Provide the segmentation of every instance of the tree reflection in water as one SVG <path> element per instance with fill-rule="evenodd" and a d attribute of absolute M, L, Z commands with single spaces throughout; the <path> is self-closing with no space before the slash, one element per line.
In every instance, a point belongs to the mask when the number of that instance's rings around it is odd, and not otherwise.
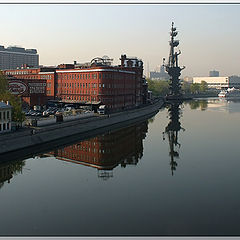
<path fill-rule="evenodd" d="M 181 145 L 180 144 L 178 141 L 178 132 L 181 130 L 185 131 L 185 129 L 181 127 L 181 124 L 179 120 L 181 116 L 181 111 L 180 107 L 182 103 L 182 102 L 177 101 L 175 102 L 171 102 L 167 104 L 167 106 L 169 114 L 169 118 L 170 120 L 166 128 L 165 127 L 165 132 L 163 132 L 163 140 L 165 140 L 165 135 L 166 133 L 168 138 L 170 150 L 169 154 L 171 159 L 170 163 L 172 174 L 173 176 L 173 173 L 176 169 L 177 165 L 176 158 L 179 158 L 179 152 L 178 152 Z M 177 149 L 178 147 L 178 151 Z"/>
<path fill-rule="evenodd" d="M 10 180 L 13 176 L 14 175 L 21 173 L 22 173 L 22 170 L 25 165 L 25 161 L 17 161 L 15 162 L 4 162 L 0 164 L 0 188 L 2 188 L 3 187 L 5 182 L 11 183 L 10 182 Z"/>
<path fill-rule="evenodd" d="M 189 103 L 190 108 L 192 109 L 196 109 L 200 108 L 200 110 L 205 111 L 207 109 L 208 105 L 208 101 L 203 99 L 204 100 L 191 100 Z"/>

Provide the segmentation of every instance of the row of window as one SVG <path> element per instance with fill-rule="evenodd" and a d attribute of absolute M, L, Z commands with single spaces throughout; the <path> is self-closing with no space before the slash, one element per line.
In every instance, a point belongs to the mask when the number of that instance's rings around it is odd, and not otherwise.
<path fill-rule="evenodd" d="M 68 73 L 64 74 L 58 74 L 58 79 L 63 80 L 71 80 L 69 79 L 80 80 L 97 79 L 97 74 L 94 73 L 90 74 L 91 73 L 83 74 L 71 74 Z M 113 79 L 120 80 L 124 79 L 125 75 L 121 74 L 117 74 L 115 75 L 111 73 L 99 73 L 98 76 L 99 79 Z M 127 77 L 130 79 L 134 79 L 134 75 L 132 74 Z"/>
<path fill-rule="evenodd" d="M 10 130 L 10 124 L 9 123 L 5 123 L 1 124 L 0 122 L 0 131 Z"/>
<path fill-rule="evenodd" d="M 79 87 L 79 85 L 81 89 L 83 87 L 84 89 L 86 85 L 86 88 L 90 88 L 91 86 L 91 84 L 89 83 L 75 83 L 75 88 Z M 62 86 L 66 88 L 66 87 L 69 88 L 67 87 L 72 88 L 70 87 L 74 88 L 74 83 L 65 83 L 63 84 L 62 85 Z M 97 86 L 97 84 L 96 83 L 92 83 L 92 88 L 96 88 Z M 61 84 L 58 84 L 59 89 L 61 85 Z M 101 84 L 99 84 L 99 87 L 101 87 Z M 104 83 L 103 86 L 104 88 Z"/>
<path fill-rule="evenodd" d="M 51 80 L 52 78 L 52 76 L 50 75 L 41 75 L 40 79 L 42 79 Z"/>
<path fill-rule="evenodd" d="M 60 75 L 59 73 L 58 78 L 58 79 L 62 80 L 75 79 L 97 79 L 97 74 L 64 74 Z M 101 79 L 101 74 L 99 74 L 99 78 Z"/>
<path fill-rule="evenodd" d="M 70 100 L 86 101 L 101 101 L 101 99 L 96 97 L 82 96 L 63 96 L 63 99 Z"/>
<path fill-rule="evenodd" d="M 67 153 L 60 156 L 62 157 L 78 161 L 80 160 L 84 161 L 88 161 L 97 163 L 99 161 L 94 157 L 90 156 L 86 154 L 81 155 L 77 154 L 70 153 L 67 152 Z"/>
<path fill-rule="evenodd" d="M 27 71 L 6 71 L 6 75 L 20 75 L 29 74 L 29 72 Z"/>
<path fill-rule="evenodd" d="M 63 87 L 66 88 L 74 88 L 75 85 L 75 88 L 92 88 L 90 87 L 94 88 L 98 88 L 96 87 L 103 88 L 123 88 L 125 87 L 130 88 L 134 88 L 134 84 L 129 84 L 126 86 L 123 85 L 125 84 L 114 84 L 98 83 L 100 84 L 94 83 L 89 84 L 91 83 L 64 83 L 60 84 L 59 82 L 58 87 L 59 88 Z M 51 84 L 50 85 L 51 87 Z"/>
<path fill-rule="evenodd" d="M 64 91 L 60 91 L 56 93 L 71 94 L 91 94 L 96 95 L 98 92 L 94 90 L 95 91 L 89 91 L 91 90 L 87 91 L 89 90 L 83 91 L 80 90 L 79 92 L 75 90 L 76 91 L 73 91 L 69 90 L 71 91 L 66 90 L 62 90 Z M 48 94 L 48 92 L 51 93 L 51 91 L 47 91 Z"/>
<path fill-rule="evenodd" d="M 10 118 L 10 112 L 8 111 L 3 111 L 5 112 L 0 112 L 0 120 L 9 120 Z"/>
<path fill-rule="evenodd" d="M 87 74 L 58 74 L 58 79 L 63 80 L 68 80 L 72 79 L 76 80 L 81 79 L 79 80 L 97 79 L 97 74 L 95 73 L 91 74 L 89 73 Z M 98 75 L 99 79 L 113 79 L 120 80 L 124 79 L 124 75 L 120 74 L 114 75 L 111 73 L 99 73 Z M 21 75 L 32 74 L 31 72 L 27 71 L 6 71 L 6 75 Z M 41 75 L 40 78 L 41 79 L 51 80 L 54 77 L 51 75 Z M 31 76 L 25 78 L 32 79 L 38 79 L 37 74 L 36 76 Z M 133 76 L 132 74 L 127 77 L 130 79 L 134 79 L 134 74 Z"/>

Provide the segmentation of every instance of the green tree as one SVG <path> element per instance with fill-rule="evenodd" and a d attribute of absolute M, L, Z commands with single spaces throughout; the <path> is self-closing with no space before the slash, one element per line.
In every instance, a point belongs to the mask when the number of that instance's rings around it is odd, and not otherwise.
<path fill-rule="evenodd" d="M 20 97 L 14 95 L 9 92 L 8 88 L 8 84 L 7 80 L 4 75 L 0 71 L 0 101 L 2 100 L 5 102 L 9 101 L 10 105 L 13 107 L 12 110 L 12 120 L 16 122 L 22 123 L 25 119 L 25 115 L 22 111 L 22 106 Z"/>
<path fill-rule="evenodd" d="M 186 94 L 191 92 L 190 88 L 191 84 L 187 82 L 183 81 L 182 86 L 181 87 L 183 92 Z"/>
<path fill-rule="evenodd" d="M 0 94 L 6 93 L 8 90 L 8 84 L 7 80 L 1 71 L 0 72 Z"/>
<path fill-rule="evenodd" d="M 169 89 L 169 83 L 168 81 L 154 80 L 147 79 L 148 85 L 148 89 L 152 92 L 154 96 L 164 96 L 168 93 Z"/>
<path fill-rule="evenodd" d="M 194 93 L 195 94 L 200 92 L 200 84 L 198 83 L 193 83 L 192 85 L 191 83 L 190 89 L 191 93 Z"/>
<path fill-rule="evenodd" d="M 199 87 L 201 92 L 206 92 L 207 88 L 208 90 L 208 86 L 207 82 L 203 81 L 201 81 L 200 87 Z"/>

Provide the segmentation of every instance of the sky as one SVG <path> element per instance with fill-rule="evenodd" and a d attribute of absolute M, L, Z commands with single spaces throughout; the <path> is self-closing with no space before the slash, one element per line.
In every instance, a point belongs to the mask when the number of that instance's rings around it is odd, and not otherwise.
<path fill-rule="evenodd" d="M 144 64 L 144 73 L 148 76 L 148 72 L 160 67 L 163 58 L 168 59 L 171 22 L 174 21 L 179 33 L 176 39 L 180 40 L 179 48 L 182 53 L 179 57 L 179 64 L 187 67 L 182 72 L 182 76 L 208 76 L 210 70 L 218 70 L 221 76 L 240 75 L 240 52 L 239 48 L 240 32 L 240 4 L 112 4 L 56 4 L 0 4 L 0 11 L 1 33 L 0 44 L 6 47 L 15 45 L 27 48 L 35 48 L 39 52 L 40 65 L 57 65 L 63 63 L 88 62 L 95 57 L 101 57 L 106 55 L 114 59 L 114 65 L 120 64 L 120 55 L 135 56 L 143 60 Z"/>

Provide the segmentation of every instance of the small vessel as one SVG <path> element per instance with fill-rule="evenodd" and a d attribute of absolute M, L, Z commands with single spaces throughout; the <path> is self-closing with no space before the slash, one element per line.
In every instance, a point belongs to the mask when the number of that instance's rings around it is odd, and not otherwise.
<path fill-rule="evenodd" d="M 229 88 L 226 90 L 222 90 L 218 95 L 218 97 L 223 98 L 227 98 L 227 99 L 231 98 L 232 99 L 236 98 L 240 98 L 240 91 L 239 89 L 235 89 L 233 86 L 233 88 Z"/>

